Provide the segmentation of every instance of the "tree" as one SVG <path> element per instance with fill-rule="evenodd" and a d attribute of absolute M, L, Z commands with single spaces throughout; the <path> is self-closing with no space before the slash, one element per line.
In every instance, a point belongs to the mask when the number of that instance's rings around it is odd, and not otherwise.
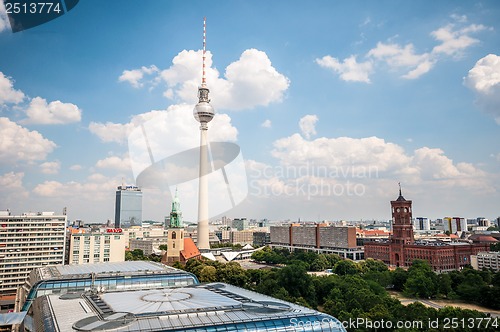
<path fill-rule="evenodd" d="M 215 282 L 217 279 L 217 271 L 215 267 L 211 266 L 205 266 L 201 269 L 200 273 L 200 277 L 199 278 L 200 282 Z"/>
<path fill-rule="evenodd" d="M 168 247 L 167 244 L 161 244 L 163 245 L 159 245 L 159 250 L 167 251 Z"/>
<path fill-rule="evenodd" d="M 339 275 L 354 275 L 359 273 L 359 270 L 356 263 L 350 260 L 345 259 L 347 260 L 342 260 L 336 263 L 333 269 L 333 272 Z"/>

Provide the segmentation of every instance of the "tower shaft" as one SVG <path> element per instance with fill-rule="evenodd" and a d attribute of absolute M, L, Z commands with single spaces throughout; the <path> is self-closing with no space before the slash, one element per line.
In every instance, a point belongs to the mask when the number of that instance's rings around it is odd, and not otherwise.
<path fill-rule="evenodd" d="M 197 235 L 197 247 L 201 250 L 206 250 L 210 249 L 209 239 L 208 212 L 208 175 L 210 172 L 208 158 L 208 149 L 207 130 L 202 127 L 200 129 L 200 157 L 199 180 L 198 220 Z"/>

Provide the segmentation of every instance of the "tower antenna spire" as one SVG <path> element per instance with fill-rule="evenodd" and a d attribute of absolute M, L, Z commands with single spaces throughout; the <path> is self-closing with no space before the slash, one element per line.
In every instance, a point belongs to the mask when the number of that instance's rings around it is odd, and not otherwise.
<path fill-rule="evenodd" d="M 399 196 L 402 196 L 401 184 L 402 183 L 398 182 L 399 188 Z"/>
<path fill-rule="evenodd" d="M 203 48 L 202 67 L 202 87 L 206 87 L 206 17 L 204 17 L 203 24 Z"/>

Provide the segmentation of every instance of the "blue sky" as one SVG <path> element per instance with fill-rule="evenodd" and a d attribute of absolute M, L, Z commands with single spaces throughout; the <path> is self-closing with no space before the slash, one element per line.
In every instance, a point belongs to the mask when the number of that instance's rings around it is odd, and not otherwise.
<path fill-rule="evenodd" d="M 451 216 L 495 218 L 500 215 L 500 6 L 497 1 L 423 1 L 411 3 L 398 1 L 156 1 L 83 1 L 62 17 L 29 30 L 12 34 L 3 13 L 0 18 L 0 209 L 10 208 L 15 214 L 28 211 L 60 211 L 67 206 L 69 218 L 97 222 L 114 219 L 114 190 L 123 181 L 133 183 L 138 174 L 132 170 L 137 161 L 129 137 L 141 123 L 155 123 L 154 130 L 167 136 L 160 150 L 163 157 L 195 146 L 200 137 L 192 113 L 201 76 L 202 17 L 207 16 L 208 84 L 217 116 L 209 125 L 209 139 L 238 143 L 247 174 L 239 174 L 233 185 L 242 188 L 241 203 L 222 212 L 231 217 L 324 220 L 389 219 L 389 200 L 396 199 L 399 181 L 406 197 L 414 202 L 414 216 L 440 217 Z M 169 211 L 171 197 L 168 189 L 144 188 L 144 218 L 161 220 Z M 185 217 L 189 220 L 196 220 L 196 192 L 187 187 L 179 193 Z"/>

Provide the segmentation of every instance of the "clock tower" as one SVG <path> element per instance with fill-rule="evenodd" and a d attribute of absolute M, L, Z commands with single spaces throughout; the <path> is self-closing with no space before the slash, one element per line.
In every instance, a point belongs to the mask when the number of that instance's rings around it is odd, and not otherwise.
<path fill-rule="evenodd" d="M 407 200 L 402 196 L 401 187 L 399 185 L 399 196 L 395 201 L 391 201 L 392 217 L 392 235 L 390 241 L 390 259 L 391 265 L 400 266 L 406 266 L 404 251 L 404 245 L 409 245 L 414 243 L 414 238 L 412 220 L 412 200 Z"/>

